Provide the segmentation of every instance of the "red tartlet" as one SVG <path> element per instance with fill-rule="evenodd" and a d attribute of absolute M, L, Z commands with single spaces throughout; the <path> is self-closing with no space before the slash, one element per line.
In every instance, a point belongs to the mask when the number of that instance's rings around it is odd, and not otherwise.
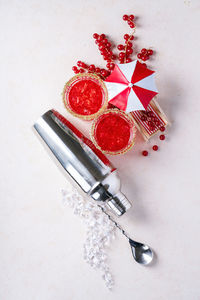
<path fill-rule="evenodd" d="M 93 74 L 78 74 L 69 81 L 66 84 L 63 91 L 63 101 L 65 106 L 69 112 L 78 117 L 88 120 L 94 119 L 97 115 L 101 113 L 106 109 L 108 101 L 108 96 L 106 87 L 103 81 L 97 76 Z"/>
<path fill-rule="evenodd" d="M 94 120 L 91 131 L 91 137 L 95 146 L 103 152 L 109 154 L 113 155 L 120 154 L 124 153 L 131 149 L 134 144 L 136 129 L 135 125 L 134 125 L 132 117 L 128 115 L 124 112 L 117 109 L 108 109 L 96 119 Z"/>

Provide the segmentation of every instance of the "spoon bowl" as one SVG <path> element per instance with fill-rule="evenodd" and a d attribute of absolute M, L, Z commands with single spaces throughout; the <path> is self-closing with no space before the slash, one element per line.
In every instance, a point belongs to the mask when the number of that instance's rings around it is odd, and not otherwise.
<path fill-rule="evenodd" d="M 143 265 L 147 265 L 151 263 L 153 259 L 153 252 L 151 248 L 147 245 L 140 243 L 137 242 L 131 239 L 129 239 L 129 241 L 131 248 L 133 256 L 136 262 Z"/>

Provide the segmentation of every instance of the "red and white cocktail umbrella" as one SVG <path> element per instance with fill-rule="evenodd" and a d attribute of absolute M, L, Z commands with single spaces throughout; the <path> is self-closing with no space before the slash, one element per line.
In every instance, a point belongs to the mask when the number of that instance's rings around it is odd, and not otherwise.
<path fill-rule="evenodd" d="M 132 111 L 141 110 L 145 110 L 153 97 L 158 93 L 157 90 L 154 79 L 154 71 L 148 69 L 142 64 L 136 60 L 132 62 L 124 64 L 116 64 L 115 67 L 110 76 L 107 77 L 105 81 L 108 91 L 108 101 L 115 106 L 128 113 Z"/>

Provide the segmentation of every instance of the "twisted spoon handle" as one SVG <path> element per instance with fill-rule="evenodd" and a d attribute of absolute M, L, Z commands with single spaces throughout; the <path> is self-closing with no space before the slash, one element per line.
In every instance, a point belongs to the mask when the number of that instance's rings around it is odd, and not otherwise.
<path fill-rule="evenodd" d="M 108 217 L 115 225 L 121 232 L 124 236 L 130 240 L 130 237 L 129 236 L 119 224 L 111 217 L 109 213 L 106 212 L 106 211 L 102 206 L 98 205 L 101 209 Z"/>

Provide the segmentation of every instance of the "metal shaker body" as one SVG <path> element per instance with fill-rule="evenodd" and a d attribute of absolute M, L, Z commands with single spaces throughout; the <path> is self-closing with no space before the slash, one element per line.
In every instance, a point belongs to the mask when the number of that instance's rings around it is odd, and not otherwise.
<path fill-rule="evenodd" d="M 120 191 L 120 180 L 115 169 L 104 155 L 97 149 L 95 147 L 92 142 L 88 139 L 60 114 L 54 110 L 50 110 L 43 115 L 34 125 L 34 127 L 63 167 L 77 185 L 88 195 L 97 201 L 104 201 L 113 211 L 118 216 L 122 215 L 131 205 L 124 195 Z"/>

